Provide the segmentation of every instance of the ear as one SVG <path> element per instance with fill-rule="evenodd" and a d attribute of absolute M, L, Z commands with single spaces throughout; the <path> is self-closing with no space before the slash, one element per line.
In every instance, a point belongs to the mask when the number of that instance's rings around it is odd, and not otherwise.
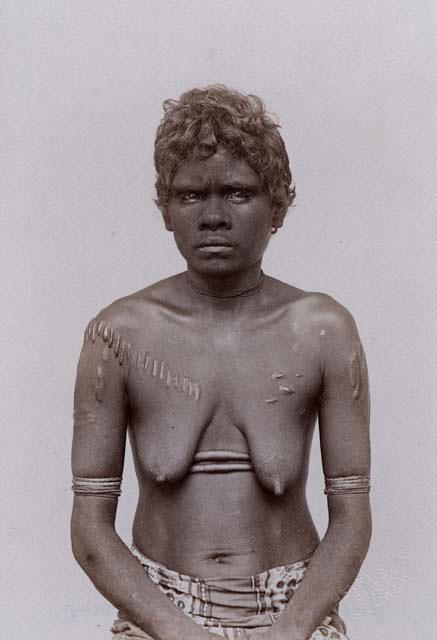
<path fill-rule="evenodd" d="M 168 212 L 168 208 L 164 208 L 166 209 L 162 209 L 161 211 L 165 226 L 166 229 L 171 232 L 173 231 L 173 226 L 172 228 L 170 217 Z"/>
<path fill-rule="evenodd" d="M 272 227 L 278 229 L 282 227 L 284 222 L 285 214 L 287 212 L 279 212 L 275 209 L 272 219 Z"/>

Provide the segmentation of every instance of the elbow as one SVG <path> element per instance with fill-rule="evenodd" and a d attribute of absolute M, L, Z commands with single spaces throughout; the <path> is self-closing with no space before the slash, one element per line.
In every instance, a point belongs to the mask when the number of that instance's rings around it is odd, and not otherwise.
<path fill-rule="evenodd" d="M 93 574 L 106 565 L 108 557 L 112 552 L 115 543 L 119 540 L 114 525 L 113 519 L 104 517 L 100 514 L 94 514 L 87 510 L 73 508 L 71 523 L 71 547 L 74 558 L 85 572 L 89 575 Z"/>
<path fill-rule="evenodd" d="M 371 514 L 370 503 L 368 502 L 365 508 L 356 510 L 358 511 L 352 519 L 351 526 L 364 552 L 364 558 L 369 548 L 372 534 L 372 518 Z"/>
<path fill-rule="evenodd" d="M 364 520 L 360 525 L 359 528 L 354 531 L 350 539 L 350 553 L 355 562 L 357 572 L 358 571 L 366 558 L 370 545 L 372 530 L 372 524 L 371 517 Z"/>
<path fill-rule="evenodd" d="M 366 556 L 369 549 L 372 535 L 372 519 L 371 514 L 369 509 L 369 514 L 364 523 L 362 527 L 362 531 L 363 543 L 362 542 L 363 550 L 363 561 Z"/>
<path fill-rule="evenodd" d="M 329 528 L 332 532 L 334 537 L 353 552 L 363 561 L 367 554 L 370 544 L 372 533 L 372 519 L 369 501 L 362 501 L 361 503 L 334 510 L 331 514 Z"/>
<path fill-rule="evenodd" d="M 94 527 L 84 523 L 80 518 L 76 517 L 74 511 L 71 521 L 71 547 L 73 556 L 84 571 L 88 574 L 99 562 L 99 557 L 98 548 L 95 543 L 99 538 Z"/>
<path fill-rule="evenodd" d="M 94 551 L 87 543 L 86 538 L 80 530 L 72 526 L 71 529 L 71 547 L 73 556 L 82 569 L 86 571 L 96 563 L 96 556 Z"/>

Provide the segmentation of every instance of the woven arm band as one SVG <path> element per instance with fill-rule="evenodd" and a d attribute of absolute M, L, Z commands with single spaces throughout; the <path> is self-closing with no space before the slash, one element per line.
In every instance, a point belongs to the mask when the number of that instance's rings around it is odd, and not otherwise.
<path fill-rule="evenodd" d="M 96 478 L 86 478 L 77 476 L 73 476 L 72 487 L 73 492 L 77 495 L 88 495 L 108 497 L 119 497 L 122 493 L 121 489 L 122 477 Z"/>
<path fill-rule="evenodd" d="M 370 492 L 370 476 L 352 476 L 331 478 L 325 477 L 325 489 L 324 493 L 333 495 L 342 494 L 364 494 Z"/>

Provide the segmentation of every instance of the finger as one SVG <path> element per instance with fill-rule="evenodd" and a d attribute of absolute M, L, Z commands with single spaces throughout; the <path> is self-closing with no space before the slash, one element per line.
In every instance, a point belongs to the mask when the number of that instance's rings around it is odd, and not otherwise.
<path fill-rule="evenodd" d="M 125 640 L 153 640 L 151 636 L 142 631 L 140 631 L 141 635 L 138 635 L 138 634 L 134 632 L 129 631 L 127 632 L 123 632 L 125 633 L 121 635 L 124 636 Z"/>
<path fill-rule="evenodd" d="M 141 631 L 141 635 L 134 634 L 134 636 L 131 631 L 124 631 L 126 632 L 116 633 L 116 634 L 112 636 L 112 640 L 154 640 L 149 635 L 144 632 Z"/>
<path fill-rule="evenodd" d="M 113 624 L 111 631 L 116 634 L 114 637 L 115 640 L 127 640 L 125 639 L 134 640 L 154 640 L 148 634 L 138 627 L 131 622 L 127 621 L 116 620 Z"/>
<path fill-rule="evenodd" d="M 148 634 L 141 629 L 135 625 L 131 623 L 129 623 L 129 629 L 124 632 L 126 636 L 132 640 L 154 640 Z"/>
<path fill-rule="evenodd" d="M 115 620 L 110 630 L 114 633 L 119 633 L 129 629 L 130 625 L 129 621 Z"/>

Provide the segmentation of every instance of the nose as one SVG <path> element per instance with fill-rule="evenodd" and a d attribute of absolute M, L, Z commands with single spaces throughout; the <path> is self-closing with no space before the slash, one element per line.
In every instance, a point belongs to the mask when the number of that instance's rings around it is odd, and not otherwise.
<path fill-rule="evenodd" d="M 213 197 L 206 200 L 198 222 L 198 226 L 199 230 L 206 230 L 208 229 L 214 231 L 218 229 L 232 229 L 232 221 L 225 209 L 225 205 L 219 197 Z"/>

